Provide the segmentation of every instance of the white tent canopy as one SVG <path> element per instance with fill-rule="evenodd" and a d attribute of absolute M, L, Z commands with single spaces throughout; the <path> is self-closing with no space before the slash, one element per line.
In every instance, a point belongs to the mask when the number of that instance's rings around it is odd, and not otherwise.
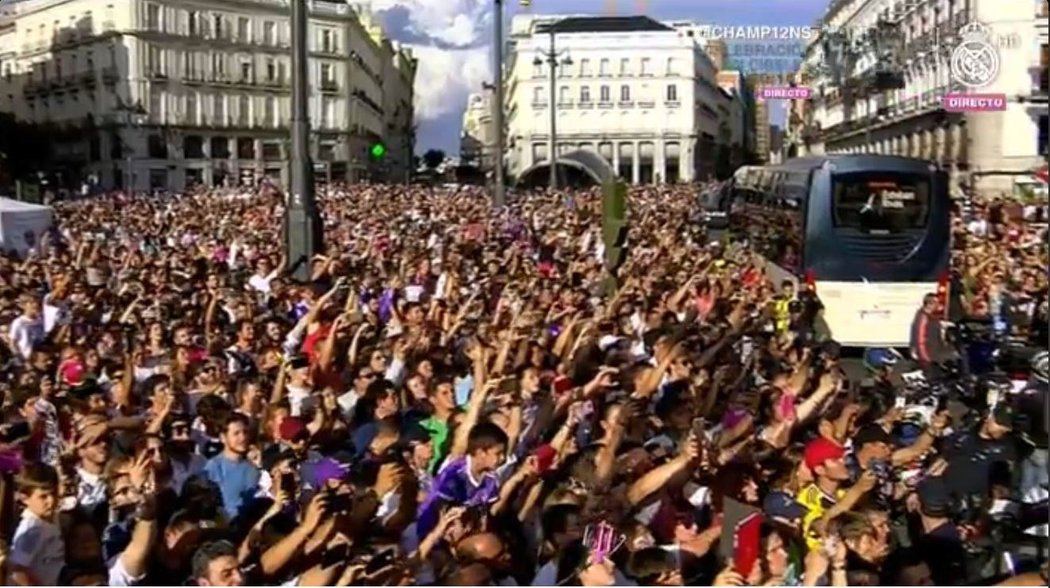
<path fill-rule="evenodd" d="M 54 213 L 52 207 L 23 202 L 7 198 L 0 198 L 0 242 L 5 252 L 13 250 L 23 256 L 31 249 L 37 246 L 40 238 L 53 225 Z"/>

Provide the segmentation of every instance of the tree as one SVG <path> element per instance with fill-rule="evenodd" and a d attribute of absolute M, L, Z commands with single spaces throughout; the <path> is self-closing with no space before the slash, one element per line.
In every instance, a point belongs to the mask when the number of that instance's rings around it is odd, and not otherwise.
<path fill-rule="evenodd" d="M 444 151 L 439 149 L 430 149 L 424 153 L 422 158 L 424 163 L 429 170 L 434 170 L 444 162 L 446 158 L 446 155 Z"/>

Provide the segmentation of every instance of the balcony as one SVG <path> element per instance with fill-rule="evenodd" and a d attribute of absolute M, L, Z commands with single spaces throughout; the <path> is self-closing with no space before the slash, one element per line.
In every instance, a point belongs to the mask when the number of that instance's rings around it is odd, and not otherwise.
<path fill-rule="evenodd" d="M 46 92 L 46 86 L 44 82 L 31 81 L 27 81 L 23 88 L 24 95 L 28 97 L 35 96 Z"/>
<path fill-rule="evenodd" d="M 287 79 L 278 77 L 280 78 L 267 79 L 262 81 L 261 84 L 262 86 L 270 88 L 286 88 L 290 87 L 290 83 Z"/>
<path fill-rule="evenodd" d="M 665 101 L 664 106 L 667 108 L 678 108 L 682 105 L 679 101 L 675 100 L 673 101 Z"/>
<path fill-rule="evenodd" d="M 574 107 L 574 102 L 571 100 L 561 100 L 557 102 L 557 108 L 562 109 L 566 109 Z"/>
<path fill-rule="evenodd" d="M 97 81 L 96 75 L 94 71 L 89 71 L 83 72 L 79 75 L 79 83 L 87 86 L 92 87 L 96 85 Z"/>
<path fill-rule="evenodd" d="M 548 106 L 548 102 L 545 100 L 533 100 L 531 103 L 532 108 L 537 109 L 546 109 Z"/>
<path fill-rule="evenodd" d="M 620 108 L 633 108 L 635 105 L 634 101 L 630 100 L 619 100 L 618 104 Z"/>
<path fill-rule="evenodd" d="M 320 88 L 322 92 L 329 93 L 339 92 L 339 84 L 334 80 L 322 80 L 320 84 Z"/>
<path fill-rule="evenodd" d="M 206 82 L 205 76 L 200 72 L 191 72 L 185 74 L 182 79 L 185 84 L 192 85 L 198 85 L 202 84 Z"/>
<path fill-rule="evenodd" d="M 169 79 L 166 73 L 151 69 L 147 73 L 147 78 L 152 81 L 165 82 Z"/>
<path fill-rule="evenodd" d="M 111 85 L 117 83 L 120 77 L 115 67 L 107 67 L 102 70 L 102 79 L 104 84 Z"/>
<path fill-rule="evenodd" d="M 614 107 L 614 103 L 611 101 L 599 101 L 597 105 L 598 110 L 599 109 L 611 109 Z"/>
<path fill-rule="evenodd" d="M 654 101 L 638 101 L 638 107 L 644 109 L 650 109 L 655 108 L 656 105 Z"/>
<path fill-rule="evenodd" d="M 594 102 L 593 102 L 589 100 L 581 100 L 578 105 L 579 108 L 584 109 L 593 109 L 594 107 Z"/>

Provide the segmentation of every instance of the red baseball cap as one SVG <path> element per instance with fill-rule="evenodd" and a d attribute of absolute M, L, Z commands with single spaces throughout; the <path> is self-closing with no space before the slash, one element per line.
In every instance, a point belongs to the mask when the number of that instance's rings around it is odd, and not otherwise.
<path fill-rule="evenodd" d="M 824 465 L 827 461 L 839 459 L 845 457 L 845 449 L 840 445 L 828 439 L 821 437 L 807 444 L 804 451 L 804 461 L 806 466 L 812 470 L 819 466 Z"/>
<path fill-rule="evenodd" d="M 290 442 L 298 441 L 308 434 L 306 426 L 302 419 L 295 417 L 286 417 L 281 423 L 279 427 L 279 434 L 282 440 Z"/>

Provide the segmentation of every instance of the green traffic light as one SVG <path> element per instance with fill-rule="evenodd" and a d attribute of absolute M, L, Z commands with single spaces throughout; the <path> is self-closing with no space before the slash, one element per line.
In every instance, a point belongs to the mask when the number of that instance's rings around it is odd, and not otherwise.
<path fill-rule="evenodd" d="M 382 158 L 386 154 L 386 150 L 385 146 L 381 143 L 375 143 L 371 148 L 370 152 L 373 158 L 378 159 Z"/>

